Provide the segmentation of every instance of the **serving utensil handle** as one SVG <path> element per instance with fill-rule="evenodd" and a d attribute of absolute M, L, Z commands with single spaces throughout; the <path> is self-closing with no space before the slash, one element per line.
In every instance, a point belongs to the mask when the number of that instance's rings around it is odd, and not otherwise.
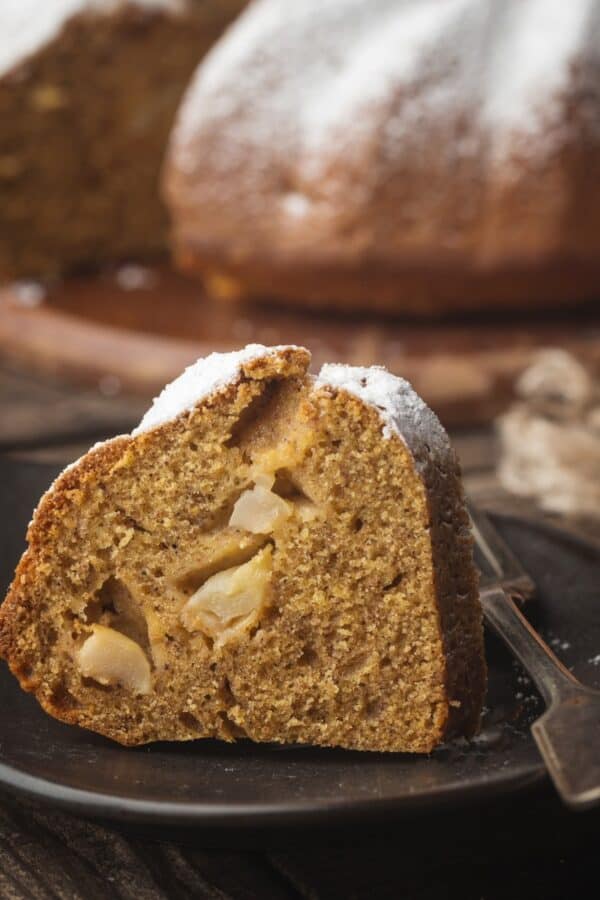
<path fill-rule="evenodd" d="M 481 602 L 486 620 L 498 634 L 508 645 L 532 678 L 548 706 L 559 700 L 564 693 L 582 686 L 559 660 L 522 613 L 512 598 L 502 588 L 493 588 L 481 592 Z"/>
<path fill-rule="evenodd" d="M 532 726 L 532 733 L 551 777 L 562 799 L 573 809 L 588 808 L 600 802 L 600 692 L 582 685 L 565 667 L 528 622 L 515 603 L 500 587 L 482 591 L 481 600 L 486 620 L 513 651 L 535 683 L 549 708 Z"/>

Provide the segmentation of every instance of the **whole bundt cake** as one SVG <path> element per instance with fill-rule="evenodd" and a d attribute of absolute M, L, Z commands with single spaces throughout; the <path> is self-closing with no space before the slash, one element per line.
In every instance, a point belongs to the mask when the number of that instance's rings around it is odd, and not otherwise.
<path fill-rule="evenodd" d="M 0 278 L 49 275 L 107 260 L 149 256 L 166 251 L 167 217 L 159 195 L 158 178 L 168 137 L 181 95 L 199 60 L 246 0 L 1 0 L 0 5 Z"/>
<path fill-rule="evenodd" d="M 175 252 L 182 266 L 199 271 L 213 290 L 225 294 L 280 298 L 300 304 L 422 313 L 492 307 L 529 307 L 597 298 L 600 273 L 600 3 L 596 0 L 330 0 L 258 0 L 247 9 L 198 69 L 178 114 L 165 175 L 166 193 L 172 214 Z"/>
<path fill-rule="evenodd" d="M 49 713 L 127 744 L 206 737 L 330 745 L 367 750 L 427 752 L 449 735 L 472 735 L 477 729 L 485 688 L 482 623 L 468 521 L 457 462 L 441 424 L 406 382 L 381 369 L 325 365 L 317 378 L 307 373 L 310 354 L 302 348 L 251 345 L 236 353 L 214 354 L 196 363 L 163 391 L 134 433 L 96 446 L 61 476 L 41 500 L 28 532 L 28 547 L 0 613 L 0 650 L 24 688 L 33 692 Z"/>

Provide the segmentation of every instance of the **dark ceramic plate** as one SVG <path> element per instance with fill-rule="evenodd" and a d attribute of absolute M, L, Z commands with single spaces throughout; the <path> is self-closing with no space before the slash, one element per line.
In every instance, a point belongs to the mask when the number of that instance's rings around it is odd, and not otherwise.
<path fill-rule="evenodd" d="M 349 819 L 358 814 L 376 817 L 515 791 L 542 781 L 546 776 L 528 726 L 542 711 L 541 699 L 509 654 L 493 636 L 487 635 L 489 689 L 482 733 L 473 743 L 457 742 L 443 747 L 427 757 L 369 754 L 333 750 L 199 741 L 192 744 L 161 744 L 139 749 L 125 749 L 95 735 L 56 722 L 41 711 L 32 697 L 21 691 L 3 663 L 0 669 L 0 784 L 12 792 L 26 794 L 85 814 L 139 822 L 223 826 L 294 824 Z M 529 609 L 537 627 L 576 675 L 589 685 L 600 686 L 600 598 L 598 591 L 600 560 L 597 550 L 560 532 L 516 520 L 501 519 L 497 526 L 538 584 L 539 592 Z M 56 472 L 52 467 L 5 461 L 0 465 L 2 580 L 7 586 L 21 549 L 24 531 L 36 499 Z"/>

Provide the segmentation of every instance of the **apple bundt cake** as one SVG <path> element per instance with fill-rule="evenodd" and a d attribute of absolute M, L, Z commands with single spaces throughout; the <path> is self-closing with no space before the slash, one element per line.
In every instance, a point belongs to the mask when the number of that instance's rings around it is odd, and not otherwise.
<path fill-rule="evenodd" d="M 426 752 L 451 735 L 471 735 L 477 730 L 485 687 L 482 624 L 469 528 L 457 462 L 440 422 L 405 382 L 382 369 L 326 365 L 316 378 L 307 372 L 311 355 L 304 348 L 249 346 L 237 353 L 213 354 L 193 365 L 161 393 L 134 433 L 97 445 L 61 475 L 41 500 L 28 532 L 28 545 L 0 614 L 0 651 L 25 690 L 33 691 L 47 712 L 127 744 L 206 737 L 309 744 L 370 750 Z"/>
<path fill-rule="evenodd" d="M 422 314 L 507 307 L 528 308 L 598 299 L 600 263 L 600 0 L 302 0 L 257 0 L 246 9 L 198 68 L 177 115 L 165 172 L 166 194 L 172 215 L 175 254 L 183 268 L 199 272 L 208 288 L 218 295 L 276 299 L 290 304 Z"/>

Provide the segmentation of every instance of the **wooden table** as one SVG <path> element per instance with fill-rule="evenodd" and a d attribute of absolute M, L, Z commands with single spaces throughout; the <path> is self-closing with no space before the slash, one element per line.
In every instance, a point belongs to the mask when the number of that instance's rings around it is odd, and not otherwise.
<path fill-rule="evenodd" d="M 294 832 L 211 833 L 168 829 L 126 830 L 111 824 L 89 821 L 0 795 L 0 900 L 60 898 L 66 900 L 187 898 L 281 900 L 300 897 L 309 900 L 361 900 L 459 897 L 463 900 L 526 897 L 530 900 L 585 896 L 596 881 L 600 811 L 575 814 L 565 812 L 549 787 L 515 798 L 392 821 L 371 827 L 301 829 Z M 150 398 L 113 394 L 114 384 L 79 389 L 0 365 L 0 451 L 46 461 L 71 461 L 96 440 L 131 427 L 138 421 Z M 491 509 L 538 514 L 529 503 L 516 502 L 500 490 L 494 472 L 497 449 L 492 428 L 478 428 L 452 434 L 464 467 L 467 488 L 474 499 Z M 600 541 L 600 529 L 590 523 L 564 522 L 567 527 Z"/>

